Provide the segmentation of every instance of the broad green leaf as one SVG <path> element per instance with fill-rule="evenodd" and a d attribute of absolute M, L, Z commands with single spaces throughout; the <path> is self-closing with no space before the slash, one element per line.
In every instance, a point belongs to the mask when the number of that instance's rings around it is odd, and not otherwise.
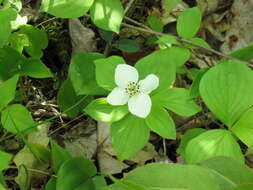
<path fill-rule="evenodd" d="M 207 130 L 200 128 L 196 128 L 188 130 L 187 131 L 181 138 L 181 140 L 179 146 L 177 150 L 178 153 L 184 157 L 185 157 L 185 151 L 186 147 L 190 140 L 191 140 L 201 134 L 205 132 Z"/>
<path fill-rule="evenodd" d="M 0 190 L 6 190 L 6 189 L 0 182 Z"/>
<path fill-rule="evenodd" d="M 26 16 L 22 16 L 19 14 L 17 14 L 17 16 L 15 20 L 11 21 L 11 28 L 12 30 L 16 30 L 20 27 L 19 26 L 26 24 L 27 24 L 28 20 L 28 17 Z"/>
<path fill-rule="evenodd" d="M 22 1 L 20 0 L 9 0 L 9 2 L 11 6 L 12 7 L 18 12 L 20 12 L 22 8 Z"/>
<path fill-rule="evenodd" d="M 23 105 L 17 104 L 13 104 L 2 111 L 1 120 L 1 122 L 4 128 L 8 131 L 12 133 L 17 133 L 24 130 L 27 130 L 26 132 L 27 133 L 33 131 L 31 130 L 33 129 L 29 130 L 28 129 L 35 125 L 35 123 L 31 115 L 28 111 Z"/>
<path fill-rule="evenodd" d="M 164 190 L 170 189 L 179 190 L 183 189 L 188 190 L 220 190 L 219 186 L 213 174 L 207 169 L 198 166 L 192 165 L 168 164 L 154 163 L 156 164 L 149 164 L 138 168 L 129 173 L 124 179 L 135 184 L 142 185 L 148 189 L 152 189 L 153 190 L 157 189 L 159 190 L 160 188 Z"/>
<path fill-rule="evenodd" d="M 193 98 L 200 96 L 199 88 L 200 84 L 200 82 L 205 73 L 210 69 L 208 68 L 201 68 L 203 69 L 199 70 L 191 85 L 190 90 L 190 96 Z"/>
<path fill-rule="evenodd" d="M 121 40 L 119 40 L 116 45 L 116 47 L 122 51 L 123 52 L 131 53 L 136 52 L 140 50 L 140 47 L 138 43 L 133 40 L 125 39 Z"/>
<path fill-rule="evenodd" d="M 216 157 L 204 161 L 199 163 L 200 165 L 210 169 L 211 173 L 212 171 L 214 175 L 216 175 L 220 182 L 221 188 L 221 190 L 225 190 L 230 189 L 227 187 L 233 188 L 237 185 L 245 183 L 252 183 L 253 179 L 253 170 L 246 165 L 239 162 L 238 161 L 228 157 Z"/>
<path fill-rule="evenodd" d="M 169 35 L 164 35 L 162 36 L 155 42 L 160 44 L 162 45 L 171 46 L 171 44 L 180 44 L 177 40 L 175 36 Z"/>
<path fill-rule="evenodd" d="M 29 173 L 26 166 L 23 164 L 21 164 L 18 168 L 18 175 L 19 176 L 15 177 L 15 182 L 20 186 L 18 187 L 22 190 L 27 190 L 29 187 L 30 178 Z"/>
<path fill-rule="evenodd" d="M 69 76 L 72 82 L 72 84 L 74 88 L 77 95 L 102 95 L 106 94 L 106 91 L 100 87 L 98 85 L 96 81 L 94 61 L 98 59 L 104 58 L 104 55 L 97 53 L 78 53 L 72 57 L 70 66 L 69 71 Z"/>
<path fill-rule="evenodd" d="M 53 77 L 53 75 L 49 69 L 50 68 L 47 68 L 41 60 L 37 58 L 28 58 L 24 64 L 23 65 L 20 74 L 25 76 L 29 76 L 35 78 L 49 78 Z"/>
<path fill-rule="evenodd" d="M 61 166 L 57 174 L 57 176 L 56 189 L 63 190 L 70 190 L 74 189 L 79 190 L 95 190 L 95 186 L 91 178 L 95 175 L 96 175 L 96 168 L 93 163 L 89 160 L 84 158 L 73 158 L 64 162 Z"/>
<path fill-rule="evenodd" d="M 93 182 L 95 185 L 95 190 L 101 190 L 102 188 L 107 186 L 107 184 L 104 177 L 102 176 L 94 176 L 96 177 L 92 178 Z"/>
<path fill-rule="evenodd" d="M 120 27 L 124 14 L 124 10 L 123 8 L 120 0 L 109 0 L 111 1 L 105 0 L 96 0 L 92 6 L 90 11 L 92 22 L 93 20 L 94 24 L 100 28 L 118 33 L 119 33 Z"/>
<path fill-rule="evenodd" d="M 20 33 L 27 35 L 27 36 L 29 40 L 30 44 L 27 48 L 26 46 L 25 49 L 30 56 L 33 57 L 40 58 L 43 56 L 43 52 L 42 50 L 46 48 L 48 45 L 48 39 L 46 34 L 44 31 L 37 28 L 31 25 L 25 24 L 27 25 L 22 25 L 19 27 L 20 31 Z"/>
<path fill-rule="evenodd" d="M 0 167 L 0 171 L 4 170 L 5 169 L 9 168 L 9 162 L 11 161 L 12 157 L 12 155 L 8 153 L 4 152 L 0 150 L 0 164 L 1 162 Z"/>
<path fill-rule="evenodd" d="M 201 107 L 196 104 L 190 96 L 189 91 L 185 89 L 181 88 L 169 88 L 158 93 L 153 96 L 152 99 L 155 104 L 159 104 L 164 107 L 180 115 L 188 117 L 193 115 L 200 111 L 201 109 Z"/>
<path fill-rule="evenodd" d="M 29 46 L 29 40 L 27 36 L 28 35 L 22 34 L 15 32 L 16 33 L 12 33 L 9 39 L 9 40 L 11 47 L 20 53 L 22 53 L 25 46 Z"/>
<path fill-rule="evenodd" d="M 16 87 L 19 77 L 20 76 L 16 75 L 14 76 L 1 84 L 0 85 L 1 98 L 0 101 L 0 110 L 14 99 L 16 94 Z"/>
<path fill-rule="evenodd" d="M 234 190 L 252 190 L 253 188 L 253 183 L 248 183 L 250 184 L 242 184 L 237 186 Z"/>
<path fill-rule="evenodd" d="M 3 48 L 0 48 L 0 80 L 6 80 L 21 72 L 22 66 L 26 61 L 26 58 L 19 53 L 19 52 L 12 48 L 8 46 L 4 46 Z M 7 71 L 9 72 L 6 72 Z"/>
<path fill-rule="evenodd" d="M 98 31 L 102 39 L 106 41 L 107 43 L 111 44 L 111 43 L 113 39 L 113 35 L 114 33 L 110 31 L 108 31 L 98 28 Z"/>
<path fill-rule="evenodd" d="M 210 69 L 205 74 L 202 78 L 200 84 L 200 93 L 202 98 L 207 106 L 217 118 L 221 120 L 225 124 L 230 127 L 238 120 L 243 113 L 253 105 L 253 72 L 244 64 L 231 61 L 225 61 Z"/>
<path fill-rule="evenodd" d="M 11 26 L 10 22 L 13 20 L 15 20 L 17 15 L 16 11 L 12 8 L 1 8 L 0 11 L 0 21 L 1 25 L 0 34 L 0 47 L 4 45 L 8 40 L 9 37 L 11 33 Z"/>
<path fill-rule="evenodd" d="M 207 159 L 218 156 L 227 156 L 233 158 L 237 160 L 241 163 L 244 163 L 244 157 L 242 153 L 239 145 L 235 140 L 230 131 L 220 129 L 216 129 L 214 130 L 210 130 L 199 135 L 191 140 L 186 147 L 185 154 L 185 158 L 188 164 L 194 164 Z"/>
<path fill-rule="evenodd" d="M 179 67 L 185 64 L 190 58 L 191 54 L 189 50 L 189 49 L 181 47 L 173 46 L 169 48 L 168 49 L 168 53 L 170 56 L 170 62 L 174 63 L 177 66 L 175 67 Z"/>
<path fill-rule="evenodd" d="M 149 139 L 149 129 L 145 122 L 145 120 L 130 114 L 128 114 L 128 115 L 118 122 L 112 123 L 111 128 L 111 135 L 112 143 L 113 147 L 116 152 L 117 155 L 120 160 L 123 160 L 135 155 L 135 154 L 143 148 L 147 143 Z"/>
<path fill-rule="evenodd" d="M 252 52 L 253 50 L 253 45 L 249 45 L 249 46 L 244 47 L 237 50 L 229 54 L 231 56 L 237 58 L 241 60 L 247 61 L 251 61 L 253 58 Z"/>
<path fill-rule="evenodd" d="M 51 146 L 51 152 L 52 166 L 55 172 L 57 173 L 62 164 L 67 160 L 71 158 L 71 156 L 65 149 L 58 145 L 55 141 L 51 140 L 50 142 Z"/>
<path fill-rule="evenodd" d="M 57 95 L 57 102 L 61 110 L 65 112 L 69 117 L 73 118 L 77 116 L 85 107 L 85 106 L 89 104 L 89 102 L 93 100 L 93 98 L 92 96 L 82 95 L 77 96 L 74 90 L 71 82 L 69 78 L 65 80 L 61 86 Z M 73 106 L 79 102 L 80 100 L 81 102 L 72 109 L 70 110 L 69 109 Z M 66 112 L 66 110 L 68 110 L 70 111 L 68 111 Z"/>
<path fill-rule="evenodd" d="M 200 10 L 196 7 L 192 8 L 189 8 L 185 10 L 185 11 L 181 13 L 177 21 L 177 31 L 178 35 L 186 39 L 188 39 L 194 37 L 198 31 L 200 27 L 201 21 L 201 14 Z"/>
<path fill-rule="evenodd" d="M 244 143 L 249 147 L 253 146 L 253 108 L 251 108 L 245 112 L 235 124 L 236 125 L 232 126 L 231 131 Z"/>
<path fill-rule="evenodd" d="M 41 5 L 40 10 L 48 13 L 60 18 L 77 18 L 83 16 L 89 10 L 92 5 L 94 1 L 94 0 L 51 0 L 43 0 Z"/>
<path fill-rule="evenodd" d="M 163 137 L 169 139 L 175 139 L 176 137 L 176 130 L 175 125 L 173 120 L 169 114 L 165 109 L 160 106 L 157 106 L 153 105 L 150 113 L 146 119 L 145 118 L 146 123 L 151 130 Z"/>
<path fill-rule="evenodd" d="M 45 187 L 45 190 L 56 190 L 56 178 L 55 177 L 51 177 L 49 181 L 47 183 Z"/>
<path fill-rule="evenodd" d="M 107 103 L 107 102 L 106 98 L 101 98 L 93 101 L 84 109 L 84 113 L 85 112 L 90 116 L 97 121 L 106 122 L 114 122 L 118 121 L 124 117 L 125 115 L 129 113 L 128 110 L 127 106 L 113 106 Z"/>
<path fill-rule="evenodd" d="M 175 64 L 171 61 L 170 50 L 166 49 L 162 50 L 156 51 L 155 52 L 143 58 L 137 62 L 135 66 L 139 73 L 139 76 L 140 80 L 144 79 L 147 75 L 152 74 L 156 74 L 159 78 L 159 87 L 153 93 L 165 88 L 167 88 L 174 83 L 175 79 L 176 72 L 175 68 Z"/>
<path fill-rule="evenodd" d="M 50 150 L 46 147 L 43 145 L 39 144 L 35 144 L 27 143 L 27 146 L 32 153 L 35 157 L 35 158 L 41 162 L 48 163 L 50 160 Z"/>
<path fill-rule="evenodd" d="M 111 56 L 111 57 L 100 59 L 94 61 L 96 66 L 96 80 L 99 86 L 107 90 L 112 90 L 115 86 L 116 88 L 115 79 L 115 70 L 117 65 L 120 64 L 125 64 L 125 62 L 122 57 L 116 56 Z"/>
<path fill-rule="evenodd" d="M 210 48 L 210 45 L 204 40 L 200 38 L 196 37 L 189 39 L 189 41 L 193 42 L 201 46 L 208 48 Z M 185 44 L 186 47 L 193 48 L 198 48 L 198 46 L 193 45 Z"/>
<path fill-rule="evenodd" d="M 163 32 L 163 24 L 159 18 L 155 16 L 148 16 L 147 21 L 147 22 L 151 28 L 153 30 L 157 32 Z"/>
<path fill-rule="evenodd" d="M 176 7 L 176 5 L 182 0 L 165 0 L 164 2 L 166 7 L 164 8 L 167 9 L 167 10 L 169 13 L 172 9 Z"/>

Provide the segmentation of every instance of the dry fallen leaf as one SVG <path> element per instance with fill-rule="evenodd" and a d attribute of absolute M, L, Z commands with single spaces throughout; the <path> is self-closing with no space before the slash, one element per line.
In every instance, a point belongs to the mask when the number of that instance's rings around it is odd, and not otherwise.
<path fill-rule="evenodd" d="M 82 52 L 95 52 L 97 48 L 96 47 L 96 41 L 94 40 L 95 34 L 92 30 L 83 26 L 79 19 L 69 19 L 69 33 L 71 38 L 72 46 L 72 55 Z"/>

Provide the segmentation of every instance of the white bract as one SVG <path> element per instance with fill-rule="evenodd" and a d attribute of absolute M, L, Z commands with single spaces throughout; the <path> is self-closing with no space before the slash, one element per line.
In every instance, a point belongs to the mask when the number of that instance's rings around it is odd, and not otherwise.
<path fill-rule="evenodd" d="M 143 118 L 147 117 L 151 110 L 152 103 L 150 98 L 149 93 L 156 89 L 159 85 L 159 78 L 153 74 L 149 74 L 145 79 L 138 82 L 139 77 L 138 72 L 135 68 L 129 65 L 125 64 L 119 64 L 115 70 L 115 82 L 117 87 L 113 89 L 111 93 L 107 96 L 107 100 L 109 104 L 114 105 L 123 105 L 128 104 L 128 108 L 131 113 L 139 117 Z"/>

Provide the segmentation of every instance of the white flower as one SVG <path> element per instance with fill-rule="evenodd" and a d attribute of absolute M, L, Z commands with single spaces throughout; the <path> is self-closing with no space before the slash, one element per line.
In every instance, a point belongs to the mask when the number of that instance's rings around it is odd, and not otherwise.
<path fill-rule="evenodd" d="M 131 113 L 139 117 L 143 118 L 147 117 L 150 112 L 152 104 L 149 94 L 151 92 L 157 88 L 159 84 L 159 78 L 153 74 L 149 74 L 145 79 L 138 82 L 139 75 L 137 70 L 133 67 L 129 65 L 125 64 L 119 64 L 115 70 L 115 82 L 117 87 L 113 89 L 111 93 L 107 96 L 107 100 L 109 104 L 114 105 L 124 105 L 128 103 L 128 108 Z"/>

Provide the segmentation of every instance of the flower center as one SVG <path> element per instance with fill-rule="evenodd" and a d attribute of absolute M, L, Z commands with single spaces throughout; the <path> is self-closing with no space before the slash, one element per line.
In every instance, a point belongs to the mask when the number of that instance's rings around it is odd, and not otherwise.
<path fill-rule="evenodd" d="M 134 82 L 129 82 L 129 83 L 125 89 L 125 92 L 130 95 L 130 97 L 137 95 L 140 93 L 140 85 Z"/>

